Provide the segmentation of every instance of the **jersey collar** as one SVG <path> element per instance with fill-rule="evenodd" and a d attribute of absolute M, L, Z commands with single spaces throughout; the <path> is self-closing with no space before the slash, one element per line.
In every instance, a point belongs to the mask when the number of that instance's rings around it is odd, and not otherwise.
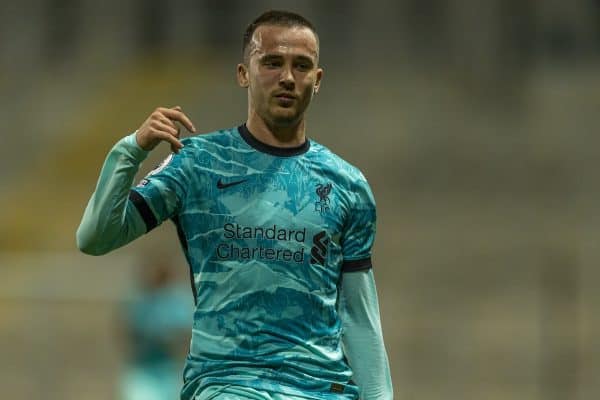
<path fill-rule="evenodd" d="M 246 143 L 258 151 L 272 155 L 282 157 L 287 157 L 300 155 L 306 153 L 310 147 L 310 142 L 307 138 L 301 145 L 293 147 L 279 147 L 270 145 L 260 141 L 249 131 L 244 123 L 237 128 L 239 133 Z"/>

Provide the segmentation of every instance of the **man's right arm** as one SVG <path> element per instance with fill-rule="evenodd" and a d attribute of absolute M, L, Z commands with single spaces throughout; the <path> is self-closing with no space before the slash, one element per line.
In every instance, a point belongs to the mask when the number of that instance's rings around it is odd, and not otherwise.
<path fill-rule="evenodd" d="M 96 188 L 87 206 L 76 234 L 77 246 L 82 252 L 92 255 L 100 255 L 125 245 L 149 230 L 148 219 L 157 219 L 139 193 L 131 191 L 133 202 L 129 200 L 132 183 L 141 163 L 147 156 L 149 151 L 153 149 L 162 141 L 168 142 L 173 152 L 177 153 L 184 147 L 179 140 L 180 132 L 175 123 L 179 122 L 191 132 L 195 132 L 195 127 L 179 106 L 171 108 L 157 108 L 146 120 L 136 132 L 120 140 L 110 151 L 102 168 Z"/>
<path fill-rule="evenodd" d="M 110 151 L 103 165 L 95 191 L 89 201 L 76 234 L 77 246 L 82 252 L 92 255 L 101 255 L 126 244 L 145 233 L 146 229 L 144 221 L 128 197 L 133 181 L 141 163 L 147 157 L 148 152 L 142 149 L 136 142 L 135 133 L 120 140 Z"/>

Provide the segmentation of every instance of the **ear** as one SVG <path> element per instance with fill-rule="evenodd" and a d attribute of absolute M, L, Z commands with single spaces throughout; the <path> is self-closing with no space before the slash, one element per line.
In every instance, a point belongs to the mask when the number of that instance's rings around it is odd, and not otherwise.
<path fill-rule="evenodd" d="M 322 78 L 324 72 L 322 68 L 318 68 L 316 72 L 316 79 L 313 91 L 314 94 L 317 94 L 319 92 Z"/>
<path fill-rule="evenodd" d="M 249 82 L 248 69 L 246 65 L 242 63 L 241 63 L 237 65 L 237 77 L 238 83 L 241 87 L 246 88 L 249 86 Z"/>

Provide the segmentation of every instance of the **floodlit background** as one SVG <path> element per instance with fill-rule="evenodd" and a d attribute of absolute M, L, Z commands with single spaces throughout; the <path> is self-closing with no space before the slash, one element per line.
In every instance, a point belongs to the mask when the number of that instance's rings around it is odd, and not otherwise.
<path fill-rule="evenodd" d="M 145 266 L 157 259 L 167 260 L 185 286 L 187 267 L 179 250 L 174 227 L 169 222 L 131 245 L 100 258 L 79 254 L 75 246 L 75 232 L 107 151 L 118 139 L 135 130 L 155 107 L 181 105 L 201 132 L 230 127 L 246 120 L 246 93 L 236 85 L 234 74 L 245 26 L 263 10 L 273 7 L 300 11 L 316 24 L 321 40 L 321 61 L 325 71 L 322 90 L 309 111 L 308 134 L 362 169 L 371 183 L 378 203 L 378 236 L 374 252 L 385 340 L 390 358 L 396 398 L 425 400 L 458 399 L 564 400 L 597 399 L 600 395 L 600 279 L 598 154 L 600 147 L 600 0 L 378 0 L 292 1 L 106 0 L 2 0 L 0 10 L 0 397 L 8 399 L 118 399 L 129 350 L 123 336 L 122 311 L 134 296 Z M 169 152 L 162 144 L 141 169 L 147 172 Z"/>

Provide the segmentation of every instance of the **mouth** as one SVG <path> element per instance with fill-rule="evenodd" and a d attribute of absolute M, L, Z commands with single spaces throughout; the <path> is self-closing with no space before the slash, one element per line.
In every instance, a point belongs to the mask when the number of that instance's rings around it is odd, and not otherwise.
<path fill-rule="evenodd" d="M 297 98 L 292 94 L 288 92 L 283 92 L 285 93 L 280 93 L 275 95 L 276 101 L 279 106 L 285 108 L 290 108 L 294 105 Z"/>
<path fill-rule="evenodd" d="M 280 93 L 275 95 L 275 97 L 279 99 L 290 100 L 295 100 L 296 98 L 296 96 L 290 93 L 286 92 L 284 93 Z"/>

